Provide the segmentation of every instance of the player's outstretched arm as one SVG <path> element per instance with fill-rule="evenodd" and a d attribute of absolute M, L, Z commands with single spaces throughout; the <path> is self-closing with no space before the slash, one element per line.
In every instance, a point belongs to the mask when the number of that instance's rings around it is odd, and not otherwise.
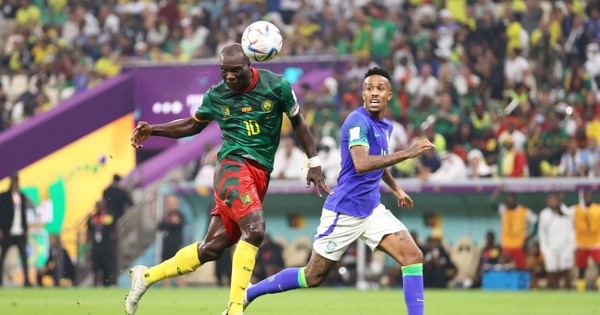
<path fill-rule="evenodd" d="M 181 138 L 194 135 L 200 133 L 211 121 L 197 121 L 192 117 L 188 118 L 175 120 L 167 123 L 151 125 L 146 122 L 140 121 L 134 130 L 131 139 L 131 145 L 135 148 L 144 147 L 140 143 L 152 136 L 159 136 L 178 139 Z"/>
<path fill-rule="evenodd" d="M 299 142 L 301 147 L 309 159 L 317 157 L 317 154 L 313 136 L 302 114 L 300 113 L 290 118 L 294 132 Z M 319 197 L 322 197 L 321 191 L 322 191 L 328 194 L 333 194 L 332 190 L 324 183 L 324 176 L 321 169 L 320 162 L 315 164 L 311 163 L 307 176 L 307 188 L 310 187 L 311 182 L 313 183 L 316 192 Z"/>
<path fill-rule="evenodd" d="M 358 145 L 352 146 L 350 149 L 351 156 L 357 173 L 361 174 L 381 169 L 392 166 L 407 159 L 415 158 L 425 151 L 435 148 L 435 147 L 428 139 L 421 139 L 409 149 L 400 151 L 387 155 L 370 155 L 368 146 Z"/>

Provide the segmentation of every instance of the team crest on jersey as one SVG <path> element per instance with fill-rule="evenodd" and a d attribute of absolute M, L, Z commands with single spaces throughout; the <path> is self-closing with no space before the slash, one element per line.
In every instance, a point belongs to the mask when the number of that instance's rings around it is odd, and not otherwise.
<path fill-rule="evenodd" d="M 240 198 L 242 202 L 244 207 L 245 207 L 252 204 L 253 202 L 251 197 L 249 193 L 245 193 L 241 195 Z"/>
<path fill-rule="evenodd" d="M 223 119 L 228 119 L 232 117 L 231 114 L 229 106 L 223 106 L 222 111 L 223 109 Z"/>
<path fill-rule="evenodd" d="M 262 102 L 262 110 L 267 113 L 271 112 L 273 108 L 273 104 L 270 100 L 266 100 Z"/>
<path fill-rule="evenodd" d="M 328 253 L 332 253 L 335 249 L 337 247 L 337 243 L 334 241 L 329 241 L 327 244 L 326 248 L 326 252 Z"/>

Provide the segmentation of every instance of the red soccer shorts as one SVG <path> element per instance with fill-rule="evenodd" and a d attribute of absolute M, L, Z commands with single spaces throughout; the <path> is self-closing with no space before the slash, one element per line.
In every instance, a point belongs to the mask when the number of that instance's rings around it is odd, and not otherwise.
<path fill-rule="evenodd" d="M 586 269 L 588 265 L 588 260 L 590 256 L 591 256 L 593 260 L 596 264 L 600 264 L 600 248 L 588 249 L 590 248 L 578 248 L 576 251 L 575 262 L 576 260 L 576 266 L 581 269 Z"/>
<path fill-rule="evenodd" d="M 510 258 L 514 261 L 515 267 L 518 270 L 525 270 L 526 268 L 526 255 L 524 250 L 520 248 L 503 248 L 502 251 L 502 255 L 503 255 Z"/>
<path fill-rule="evenodd" d="M 262 201 L 265 197 L 268 186 L 269 178 L 269 172 L 256 161 L 234 156 L 228 156 L 220 161 L 216 168 L 214 182 L 214 199 L 216 204 L 215 208 L 211 214 L 213 216 L 220 216 L 229 237 L 232 241 L 237 242 L 241 236 L 241 232 L 237 223 L 239 219 L 256 210 L 262 209 Z"/>

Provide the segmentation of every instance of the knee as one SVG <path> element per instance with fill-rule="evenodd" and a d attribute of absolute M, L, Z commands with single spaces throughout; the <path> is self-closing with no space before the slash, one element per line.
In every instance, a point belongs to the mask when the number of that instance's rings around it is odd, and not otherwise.
<path fill-rule="evenodd" d="M 406 266 L 414 264 L 423 263 L 423 254 L 421 250 L 417 247 L 414 248 L 406 252 L 404 256 L 404 260 L 403 265 Z"/>
<path fill-rule="evenodd" d="M 307 284 L 309 288 L 319 287 L 325 280 L 327 276 L 328 275 L 324 272 L 315 272 L 311 270 L 305 269 L 306 274 L 306 278 Z"/>
<path fill-rule="evenodd" d="M 202 242 L 198 247 L 198 252 L 199 260 L 203 263 L 211 261 L 213 261 L 219 258 L 222 253 L 223 249 L 219 246 L 218 246 L 213 242 Z"/>
<path fill-rule="evenodd" d="M 257 222 L 249 225 L 242 233 L 242 239 L 247 242 L 257 247 L 261 245 L 264 240 L 265 236 L 265 226 L 264 222 Z"/>

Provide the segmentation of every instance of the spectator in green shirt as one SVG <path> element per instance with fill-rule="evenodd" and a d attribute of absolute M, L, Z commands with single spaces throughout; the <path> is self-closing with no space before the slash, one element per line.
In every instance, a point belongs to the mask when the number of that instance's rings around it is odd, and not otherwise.
<path fill-rule="evenodd" d="M 565 130 L 560 127 L 558 119 L 554 117 L 549 117 L 550 121 L 550 125 L 548 129 L 540 135 L 540 147 L 542 158 L 547 161 L 554 166 L 559 165 L 561 156 L 565 151 L 569 141 L 569 137 Z"/>
<path fill-rule="evenodd" d="M 435 131 L 440 134 L 450 143 L 449 147 L 453 146 L 452 142 L 454 134 L 456 134 L 460 117 L 458 109 L 455 105 L 453 107 L 452 98 L 449 92 L 443 92 L 439 98 L 438 104 L 435 108 L 436 122 L 435 127 Z"/>
<path fill-rule="evenodd" d="M 383 64 L 383 60 L 390 55 L 392 48 L 392 40 L 396 31 L 396 27 L 393 21 L 387 17 L 387 13 L 386 8 L 379 4 L 375 3 L 370 3 L 366 8 L 368 18 L 367 20 L 370 27 L 370 51 L 374 62 L 381 65 Z M 361 9 L 356 10 L 357 18 L 366 15 Z"/>

